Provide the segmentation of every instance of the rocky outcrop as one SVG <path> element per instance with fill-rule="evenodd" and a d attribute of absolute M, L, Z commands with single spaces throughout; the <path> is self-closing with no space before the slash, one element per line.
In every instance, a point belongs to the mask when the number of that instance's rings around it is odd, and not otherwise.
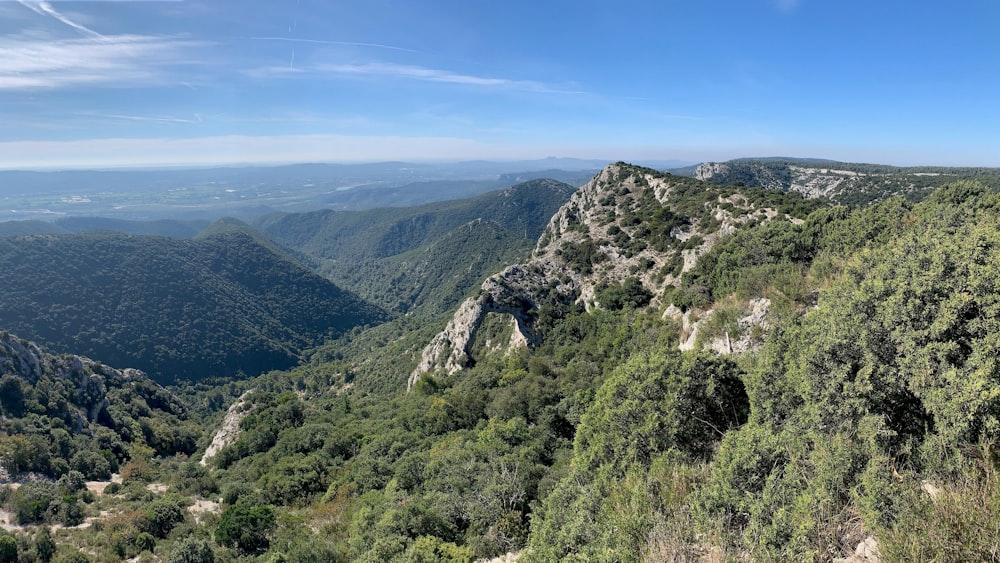
<path fill-rule="evenodd" d="M 450 375 L 473 363 L 469 353 L 476 332 L 489 312 L 512 316 L 516 324 L 511 345 L 535 346 L 539 338 L 534 326 L 539 308 L 548 301 L 577 302 L 588 309 L 601 306 L 596 296 L 601 287 L 634 278 L 653 296 L 652 305 L 657 306 L 666 286 L 678 283 L 677 273 L 686 271 L 722 237 L 734 232 L 741 223 L 773 220 L 778 212 L 768 208 L 755 208 L 743 194 L 723 195 L 721 191 L 708 184 L 618 162 L 607 167 L 577 191 L 551 218 L 527 263 L 508 268 L 484 281 L 478 295 L 464 302 L 444 328 L 425 348 L 407 383 L 411 389 L 423 373 L 439 370 Z"/>
<path fill-rule="evenodd" d="M 19 376 L 31 383 L 35 383 L 42 376 L 44 371 L 53 369 L 51 362 L 52 357 L 46 354 L 34 343 L 15 337 L 3 330 L 0 334 L 0 372 Z"/>
<path fill-rule="evenodd" d="M 702 333 L 703 327 L 707 325 L 715 313 L 713 309 L 705 311 L 691 311 L 683 312 L 674 305 L 667 307 L 663 314 L 663 318 L 672 318 L 681 324 L 681 338 L 679 350 L 692 350 L 700 346 L 722 354 L 741 354 L 757 349 L 760 343 L 753 338 L 753 327 L 767 328 L 771 301 L 766 298 L 754 298 L 742 305 L 741 316 L 737 319 L 732 331 L 726 330 L 720 335 L 712 335 L 707 338 Z"/>
<path fill-rule="evenodd" d="M 228 409 L 218 430 L 214 435 L 210 444 L 206 449 L 199 462 L 201 466 L 206 466 L 209 459 L 213 458 L 221 449 L 233 443 L 238 439 L 240 432 L 240 423 L 244 417 L 248 414 L 250 409 L 247 408 L 247 399 L 249 395 L 254 390 L 248 390 L 241 395 Z"/>
<path fill-rule="evenodd" d="M 473 337 L 488 313 L 508 314 L 513 318 L 515 325 L 508 348 L 524 346 L 531 347 L 540 343 L 534 327 L 539 301 L 538 289 L 549 284 L 552 272 L 544 267 L 543 263 L 511 266 L 486 280 L 482 285 L 479 295 L 462 303 L 442 332 L 435 336 L 423 351 L 420 361 L 408 380 L 408 389 L 412 388 L 422 374 L 440 368 L 450 375 L 470 364 L 469 352 Z M 555 292 L 570 296 L 574 287 L 571 281 L 558 288 Z"/>
<path fill-rule="evenodd" d="M 877 540 L 873 536 L 869 536 L 858 544 L 854 553 L 850 556 L 846 558 L 837 558 L 833 559 L 833 563 L 879 563 L 882 559 Z"/>
<path fill-rule="evenodd" d="M 109 381 L 124 382 L 147 379 L 145 373 L 135 369 L 116 369 L 82 356 L 65 354 L 60 356 L 48 353 L 32 342 L 18 338 L 6 331 L 0 331 L 0 376 L 11 375 L 20 378 L 33 385 L 44 377 L 55 377 L 69 382 L 75 391 L 72 402 L 79 410 L 72 425 L 74 430 L 78 431 L 97 419 L 108 406 L 107 387 Z"/>
<path fill-rule="evenodd" d="M 815 162 L 775 159 L 741 159 L 725 162 L 706 162 L 697 166 L 693 174 L 697 179 L 720 185 L 738 183 L 750 187 L 799 192 L 809 198 L 826 198 L 850 202 L 860 197 L 864 200 L 879 194 L 883 197 L 887 195 L 917 192 L 927 189 L 929 185 L 939 185 L 945 181 L 928 183 L 928 176 L 942 176 L 936 172 L 920 172 L 913 169 L 831 162 Z"/>

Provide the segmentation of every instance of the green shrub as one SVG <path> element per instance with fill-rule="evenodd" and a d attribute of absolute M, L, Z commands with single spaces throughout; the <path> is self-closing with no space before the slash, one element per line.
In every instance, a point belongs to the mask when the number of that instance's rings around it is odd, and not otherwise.
<path fill-rule="evenodd" d="M 234 548 L 240 553 L 249 554 L 267 548 L 270 542 L 270 536 L 275 524 L 275 514 L 270 506 L 239 503 L 228 507 L 221 514 L 214 536 L 217 543 L 224 546 Z"/>

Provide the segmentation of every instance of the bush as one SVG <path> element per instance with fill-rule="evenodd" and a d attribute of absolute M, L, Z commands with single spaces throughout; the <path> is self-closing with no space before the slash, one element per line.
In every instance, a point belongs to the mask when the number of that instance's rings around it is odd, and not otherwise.
<path fill-rule="evenodd" d="M 145 510 L 146 528 L 149 533 L 158 538 L 164 538 L 168 535 L 175 525 L 183 521 L 184 517 L 183 509 L 178 502 L 168 499 L 162 498 L 153 501 L 146 506 Z"/>
<path fill-rule="evenodd" d="M 174 548 L 164 560 L 164 563 L 215 563 L 215 558 L 214 554 L 208 542 L 202 539 L 188 537 L 176 544 Z"/>
<path fill-rule="evenodd" d="M 70 467 L 75 470 L 81 473 L 88 479 L 101 480 L 110 479 L 112 471 L 110 463 L 106 458 L 97 452 L 87 450 L 83 450 L 76 453 L 70 460 Z"/>
<path fill-rule="evenodd" d="M 275 524 L 275 516 L 271 507 L 266 505 L 260 506 L 240 503 L 226 508 L 221 515 L 214 535 L 215 541 L 221 545 L 235 549 L 243 554 L 250 554 L 268 548 L 271 533 Z"/>
<path fill-rule="evenodd" d="M 16 538 L 8 533 L 4 532 L 0 532 L 0 563 L 17 563 L 18 559 L 18 547 Z"/>

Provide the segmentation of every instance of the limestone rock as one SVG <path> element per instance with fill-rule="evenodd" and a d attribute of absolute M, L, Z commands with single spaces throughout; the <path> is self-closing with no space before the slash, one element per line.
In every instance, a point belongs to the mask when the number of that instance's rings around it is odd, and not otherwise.
<path fill-rule="evenodd" d="M 483 282 L 479 295 L 463 302 L 444 329 L 425 348 L 416 367 L 408 379 L 408 388 L 412 388 L 423 373 L 439 370 L 452 375 L 471 364 L 470 345 L 485 316 L 490 313 L 510 315 L 516 324 L 511 346 L 536 346 L 539 338 L 534 326 L 539 308 L 545 303 L 575 301 L 588 310 L 598 305 L 595 294 L 603 284 L 621 283 L 628 278 L 636 278 L 653 296 L 651 306 L 659 306 L 665 288 L 678 282 L 666 266 L 683 259 L 683 271 L 691 270 L 699 257 L 709 251 L 719 239 L 732 233 L 743 223 L 773 220 L 779 215 L 774 209 L 756 208 L 741 193 L 706 198 L 699 216 L 711 217 L 711 232 L 702 232 L 699 221 L 671 229 L 669 235 L 676 243 L 657 248 L 642 241 L 651 232 L 635 213 L 651 204 L 681 212 L 676 197 L 691 198 L 692 180 L 622 163 L 608 166 L 573 194 L 550 220 L 527 263 L 509 267 Z M 681 249 L 682 243 L 697 235 L 701 243 L 693 248 Z M 740 348 L 743 343 L 727 343 L 726 348 Z M 674 196 L 678 186 L 684 186 L 680 196 Z M 716 189 L 706 184 L 705 190 Z"/>

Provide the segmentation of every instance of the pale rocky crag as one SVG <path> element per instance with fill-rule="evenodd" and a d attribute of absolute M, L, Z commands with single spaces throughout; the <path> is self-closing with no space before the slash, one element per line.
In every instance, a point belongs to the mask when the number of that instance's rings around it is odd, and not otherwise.
<path fill-rule="evenodd" d="M 235 442 L 240 437 L 240 423 L 254 408 L 248 404 L 248 397 L 253 391 L 252 389 L 243 393 L 229 408 L 211 442 L 199 461 L 200 465 L 207 466 L 209 460 L 225 447 Z"/>
<path fill-rule="evenodd" d="M 34 343 L 16 337 L 5 331 L 0 331 L 0 376 L 11 375 L 21 378 L 33 385 L 44 376 L 54 376 L 71 382 L 75 392 L 74 404 L 81 409 L 72 423 L 73 431 L 80 431 L 94 421 L 108 405 L 107 392 L 107 381 L 125 382 L 148 379 L 145 373 L 136 369 L 116 369 L 82 356 L 66 354 L 56 355 L 46 352 Z"/>
<path fill-rule="evenodd" d="M 868 191 L 889 180 L 900 194 L 919 189 L 913 181 L 920 176 L 941 176 L 936 172 L 909 172 L 903 169 L 886 172 L 865 172 L 849 169 L 850 165 L 832 162 L 806 166 L 789 162 L 738 160 L 726 162 L 705 162 L 696 167 L 694 177 L 700 180 L 720 184 L 726 184 L 738 181 L 743 182 L 748 186 L 757 186 L 768 189 L 798 192 L 809 198 L 827 198 L 835 200 Z"/>
<path fill-rule="evenodd" d="M 699 257 L 710 250 L 719 239 L 734 232 L 742 223 L 767 221 L 777 218 L 777 211 L 770 208 L 755 208 L 747 198 L 738 193 L 724 197 L 718 187 L 707 184 L 695 186 L 704 196 L 705 203 L 699 214 L 708 224 L 692 216 L 689 224 L 671 229 L 670 236 L 675 242 L 660 251 L 643 241 L 648 234 L 647 224 L 636 218 L 642 207 L 667 208 L 678 213 L 678 187 L 691 189 L 693 180 L 617 162 L 607 167 L 574 193 L 549 221 L 528 262 L 510 267 L 484 281 L 479 294 L 462 303 L 444 329 L 425 348 L 408 381 L 408 388 L 412 388 L 423 374 L 437 371 L 451 375 L 472 364 L 470 349 L 477 330 L 488 313 L 509 314 L 515 324 L 509 347 L 538 345 L 540 337 L 534 327 L 540 306 L 548 302 L 579 303 L 588 309 L 601 306 L 596 295 L 602 286 L 635 277 L 653 296 L 652 306 L 660 306 L 660 297 L 668 285 L 676 285 L 679 281 L 669 266 L 682 260 L 681 272 L 691 269 Z M 570 254 L 571 249 L 587 248 L 594 258 L 582 267 Z"/>

